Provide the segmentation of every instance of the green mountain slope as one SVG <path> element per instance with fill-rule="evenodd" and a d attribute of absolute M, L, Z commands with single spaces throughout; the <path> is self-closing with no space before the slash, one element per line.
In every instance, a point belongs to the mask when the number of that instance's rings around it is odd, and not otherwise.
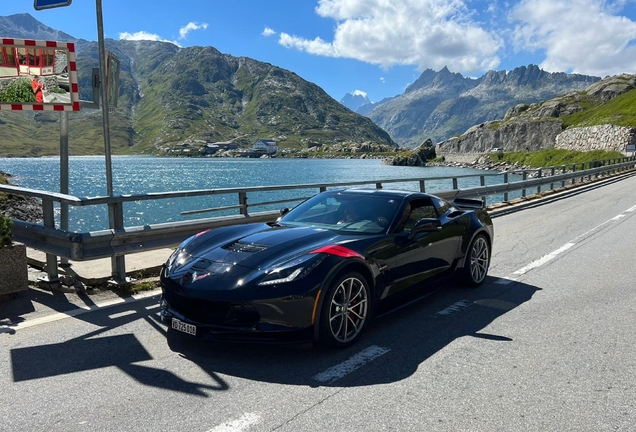
<path fill-rule="evenodd" d="M 281 148 L 301 148 L 317 144 L 371 144 L 396 145 L 388 134 L 369 119 L 344 107 L 319 87 L 284 69 L 248 58 L 223 54 L 211 47 L 180 48 L 170 43 L 147 41 L 118 41 L 106 39 L 106 48 L 117 55 L 121 62 L 119 101 L 116 111 L 110 114 L 111 150 L 115 153 L 173 154 L 173 150 L 188 145 L 196 151 L 209 143 L 231 141 L 244 148 L 250 148 L 259 138 L 274 138 Z M 0 156 L 59 155 L 59 113 L 0 112 L 2 135 L 0 142 Z M 69 151 L 71 155 L 103 154 L 102 110 L 83 109 L 78 113 L 69 113 Z M 92 100 L 91 76 L 93 68 L 99 67 L 97 43 L 77 39 L 76 47 L 80 100 Z M 25 19 L 21 14 L 19 22 L 3 28 L 15 31 Z M 38 37 L 28 34 L 21 37 Z"/>

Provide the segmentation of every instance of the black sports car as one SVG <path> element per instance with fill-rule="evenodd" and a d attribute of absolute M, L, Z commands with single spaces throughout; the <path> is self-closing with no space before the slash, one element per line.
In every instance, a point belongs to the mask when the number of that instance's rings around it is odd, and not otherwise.
<path fill-rule="evenodd" d="M 492 222 L 481 201 L 461 199 L 450 202 L 429 194 L 396 190 L 348 189 L 327 191 L 308 199 L 291 210 L 284 209 L 276 222 L 231 226 L 202 232 L 185 240 L 170 257 L 161 273 L 162 294 L 161 305 L 162 318 L 173 329 L 200 337 L 233 340 L 255 339 L 265 341 L 313 340 L 336 346 L 348 346 L 357 340 L 376 307 L 387 297 L 420 287 L 435 276 L 459 270 L 469 284 L 478 285 L 484 281 L 489 266 L 493 236 Z"/>

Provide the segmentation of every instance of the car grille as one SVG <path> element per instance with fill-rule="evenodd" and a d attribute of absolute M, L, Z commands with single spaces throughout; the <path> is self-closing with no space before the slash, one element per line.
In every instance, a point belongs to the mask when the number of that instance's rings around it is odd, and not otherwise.
<path fill-rule="evenodd" d="M 260 316 L 253 306 L 249 303 L 223 302 L 188 298 L 168 289 L 163 289 L 164 300 L 169 304 L 170 308 L 182 315 L 186 318 L 200 324 L 216 326 L 250 328 L 256 325 L 260 321 Z"/>
<path fill-rule="evenodd" d="M 234 252 L 255 253 L 260 252 L 265 250 L 270 246 L 256 244 L 252 243 L 245 243 L 240 241 L 236 241 L 225 246 L 223 248 L 230 251 Z"/>

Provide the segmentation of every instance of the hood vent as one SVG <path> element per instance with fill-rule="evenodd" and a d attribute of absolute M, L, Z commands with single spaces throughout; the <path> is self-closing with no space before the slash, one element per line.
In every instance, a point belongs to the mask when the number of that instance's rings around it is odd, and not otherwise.
<path fill-rule="evenodd" d="M 222 248 L 234 252 L 251 253 L 255 253 L 260 252 L 266 250 L 270 246 L 251 243 L 245 243 L 240 241 L 236 241 L 225 246 Z"/>

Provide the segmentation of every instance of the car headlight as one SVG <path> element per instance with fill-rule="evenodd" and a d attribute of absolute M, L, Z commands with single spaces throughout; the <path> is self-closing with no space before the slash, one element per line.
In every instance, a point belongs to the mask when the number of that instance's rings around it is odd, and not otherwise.
<path fill-rule="evenodd" d="M 270 271 L 266 272 L 266 278 L 257 285 L 270 285 L 286 283 L 303 278 L 325 259 L 324 255 L 305 255 L 291 260 L 274 268 Z"/>

